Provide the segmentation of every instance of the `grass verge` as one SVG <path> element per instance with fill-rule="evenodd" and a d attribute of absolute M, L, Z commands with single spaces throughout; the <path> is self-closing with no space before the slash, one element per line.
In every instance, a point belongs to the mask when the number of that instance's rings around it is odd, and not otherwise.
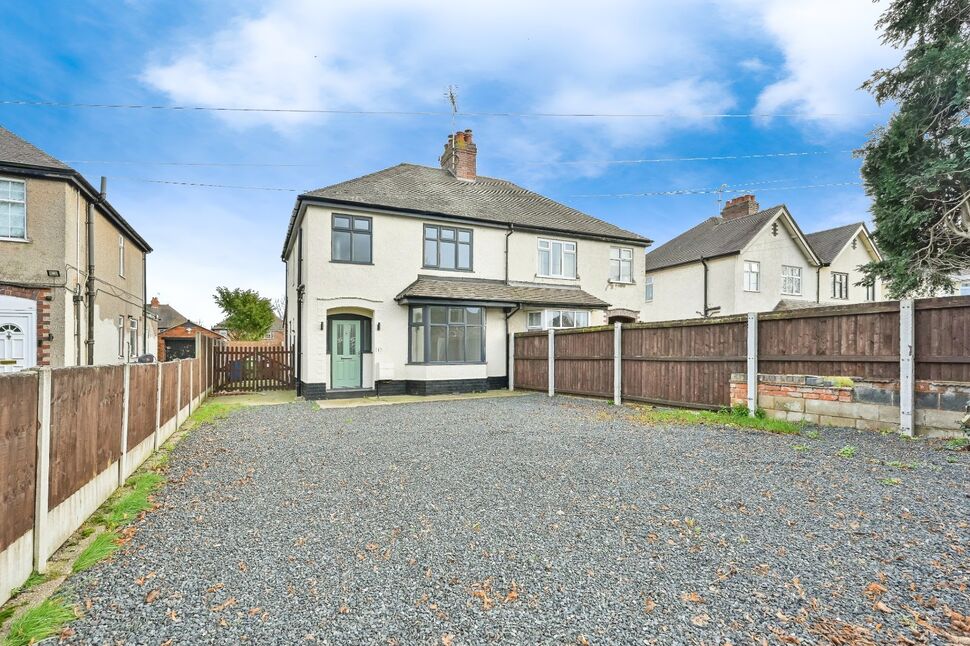
<path fill-rule="evenodd" d="M 78 556 L 75 560 L 72 566 L 72 573 L 78 573 L 91 567 L 102 559 L 106 558 L 119 548 L 119 535 L 113 531 L 106 531 L 95 538 Z"/>
<path fill-rule="evenodd" d="M 739 428 L 749 428 L 779 434 L 799 434 L 800 426 L 792 422 L 762 417 L 748 417 L 746 407 L 743 413 L 738 409 L 717 412 L 700 410 L 674 409 L 660 409 L 648 408 L 643 410 L 639 418 L 643 422 L 650 425 L 663 424 L 698 424 L 724 426 Z"/>
<path fill-rule="evenodd" d="M 158 472 L 148 471 L 132 475 L 124 486 L 92 520 L 96 523 L 105 525 L 108 529 L 113 529 L 124 523 L 134 520 L 140 513 L 152 509 L 153 505 L 149 498 L 152 492 L 164 483 L 165 477 Z"/>
<path fill-rule="evenodd" d="M 201 406 L 189 417 L 185 426 L 186 429 L 194 428 L 204 424 L 212 423 L 218 420 L 226 417 L 234 411 L 245 407 L 241 404 L 228 404 L 211 401 L 207 401 Z"/>
<path fill-rule="evenodd" d="M 77 617 L 75 610 L 58 597 L 52 597 L 26 612 L 13 622 L 10 627 L 9 633 L 4 640 L 4 646 L 24 646 L 35 643 L 57 634 L 71 621 Z"/>

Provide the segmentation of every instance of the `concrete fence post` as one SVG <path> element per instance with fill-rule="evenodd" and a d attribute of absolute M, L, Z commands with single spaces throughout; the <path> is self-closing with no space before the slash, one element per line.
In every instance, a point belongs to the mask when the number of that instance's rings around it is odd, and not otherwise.
<path fill-rule="evenodd" d="M 914 435 L 915 367 L 915 315 L 913 299 L 902 299 L 899 306 L 900 344 L 899 386 L 900 410 L 900 433 L 910 437 Z"/>
<path fill-rule="evenodd" d="M 128 442 L 128 424 L 130 404 L 130 377 L 131 365 L 127 363 L 123 367 L 123 388 L 122 411 L 121 450 L 118 466 L 118 486 L 123 487 L 125 480 L 125 476 L 127 464 Z"/>
<path fill-rule="evenodd" d="M 758 316 L 757 312 L 749 312 L 747 318 L 747 404 L 750 417 L 755 417 L 758 406 Z"/>
<path fill-rule="evenodd" d="M 555 330 L 551 328 L 548 331 L 548 396 L 551 397 L 555 395 Z"/>
<path fill-rule="evenodd" d="M 45 545 L 47 537 L 50 467 L 52 384 L 52 372 L 50 367 L 39 368 L 38 382 L 37 415 L 38 422 L 37 445 L 33 539 L 33 567 L 37 572 L 44 573 L 47 569 L 47 557 Z"/>
<path fill-rule="evenodd" d="M 191 415 L 193 411 L 194 393 L 194 378 L 196 359 L 189 359 L 189 403 L 188 401 L 189 409 L 189 415 Z"/>
<path fill-rule="evenodd" d="M 161 362 L 156 362 L 157 371 L 156 386 L 156 403 L 155 430 L 153 436 L 153 452 L 157 450 L 159 446 L 161 421 L 161 405 L 162 383 L 162 377 L 163 371 Z"/>
<path fill-rule="evenodd" d="M 515 358 L 515 332 L 510 332 L 508 341 L 509 345 L 508 350 L 508 391 L 514 391 L 514 380 Z"/>
<path fill-rule="evenodd" d="M 622 324 L 618 321 L 614 323 L 614 340 L 613 373 L 613 401 L 615 405 L 621 405 L 621 398 L 622 386 L 621 382 L 622 376 Z"/>

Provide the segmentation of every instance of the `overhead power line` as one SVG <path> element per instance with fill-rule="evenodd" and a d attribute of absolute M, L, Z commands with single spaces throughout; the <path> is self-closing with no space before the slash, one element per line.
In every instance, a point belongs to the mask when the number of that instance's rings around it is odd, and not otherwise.
<path fill-rule="evenodd" d="M 698 195 L 722 193 L 742 193 L 755 192 L 751 187 L 759 182 L 750 182 L 742 188 L 727 188 L 681 189 L 677 190 L 631 193 L 595 194 L 577 194 L 566 196 L 573 198 L 620 198 L 666 196 Z M 861 186 L 862 182 L 854 181 L 852 182 L 843 182 L 777 187 L 758 188 L 757 192 L 796 190 L 851 186 Z"/>
<path fill-rule="evenodd" d="M 603 118 L 700 119 L 795 118 L 810 119 L 879 116 L 877 112 L 831 113 L 714 113 L 632 112 L 601 113 L 595 112 L 545 112 L 402 110 L 391 109 L 379 110 L 324 108 L 284 108 L 229 106 L 175 105 L 120 103 L 88 103 L 49 101 L 21 99 L 0 99 L 0 105 L 89 109 L 107 109 L 200 112 L 308 114 L 374 116 L 423 116 L 446 117 L 458 116 L 471 117 L 554 118 Z"/>
<path fill-rule="evenodd" d="M 522 162 L 523 165 L 611 165 L 688 162 L 715 161 L 725 161 L 770 158 L 787 158 L 852 153 L 852 150 L 824 150 L 820 151 L 808 151 L 765 153 L 736 155 L 672 157 L 645 159 L 610 159 L 531 161 Z M 129 165 L 187 167 L 272 168 L 322 168 L 327 166 L 323 163 L 261 163 L 206 161 L 190 162 L 140 160 L 62 160 L 66 163 L 78 164 Z"/>

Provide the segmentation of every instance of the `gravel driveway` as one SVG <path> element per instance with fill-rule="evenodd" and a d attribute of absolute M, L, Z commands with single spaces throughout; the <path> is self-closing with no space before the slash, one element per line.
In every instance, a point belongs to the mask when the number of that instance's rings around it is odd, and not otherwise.
<path fill-rule="evenodd" d="M 156 497 L 161 507 L 141 521 L 133 541 L 113 558 L 67 583 L 85 616 L 73 624 L 76 643 L 242 643 L 420 644 L 817 643 L 843 636 L 841 643 L 946 643 L 951 610 L 970 615 L 970 496 L 968 456 L 891 436 L 825 428 L 818 439 L 712 427 L 650 427 L 635 421 L 635 410 L 593 401 L 535 396 L 328 410 L 304 403 L 246 409 L 191 434 L 172 454 L 169 485 Z M 859 448 L 852 459 L 835 455 L 847 443 Z"/>

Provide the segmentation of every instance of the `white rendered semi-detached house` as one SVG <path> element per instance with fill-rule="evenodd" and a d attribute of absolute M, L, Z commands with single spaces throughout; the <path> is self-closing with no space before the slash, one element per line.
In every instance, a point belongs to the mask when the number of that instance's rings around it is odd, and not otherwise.
<path fill-rule="evenodd" d="M 883 297 L 880 282 L 865 286 L 860 267 L 881 257 L 864 223 L 860 222 L 805 235 L 784 204 L 761 210 L 753 195 L 744 195 L 729 201 L 719 217 L 709 218 L 646 255 L 645 300 L 640 319 L 646 321 L 669 320 L 796 308 L 855 303 L 879 300 Z"/>
<path fill-rule="evenodd" d="M 477 148 L 468 129 L 449 137 L 438 168 L 404 164 L 298 196 L 282 253 L 287 273 L 286 344 L 295 351 L 298 389 L 305 399 L 403 393 L 421 394 L 482 390 L 507 384 L 508 333 L 530 329 L 566 328 L 636 320 L 643 300 L 644 251 L 650 240 L 505 181 L 476 175 Z"/>

